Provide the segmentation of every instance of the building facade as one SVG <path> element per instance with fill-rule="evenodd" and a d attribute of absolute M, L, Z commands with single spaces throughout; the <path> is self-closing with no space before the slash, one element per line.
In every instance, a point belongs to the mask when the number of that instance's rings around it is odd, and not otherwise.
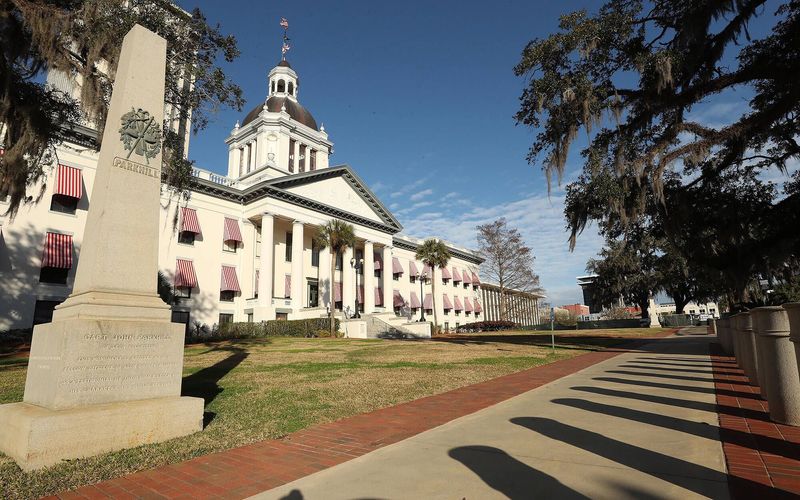
<path fill-rule="evenodd" d="M 479 277 L 480 255 L 469 249 L 447 244 L 453 258 L 445 269 L 429 269 L 413 257 L 422 240 L 401 235 L 402 226 L 349 165 L 329 166 L 333 145 L 327 134 L 298 100 L 299 78 L 288 62 L 282 61 L 268 73 L 266 98 L 237 123 L 226 141 L 229 153 L 226 177 L 200 168 L 194 170 L 188 201 L 162 189 L 159 269 L 173 285 L 177 296 L 172 319 L 189 325 L 279 319 L 298 319 L 325 316 L 330 306 L 349 315 L 357 308 L 367 314 L 391 312 L 412 322 L 424 309 L 431 318 L 435 306 L 440 326 L 448 329 L 484 318 L 485 295 Z M 91 147 L 97 133 L 86 127 L 75 127 L 58 148 L 58 162 L 42 186 L 40 202 L 22 206 L 13 221 L 0 217 L 0 276 L 4 285 L 0 301 L 0 331 L 49 321 L 54 307 L 70 295 L 95 177 L 97 154 Z M 331 253 L 318 247 L 314 238 L 318 228 L 334 218 L 353 224 L 358 243 L 336 259 L 333 276 L 330 271 Z M 0 211 L 5 211 L 6 203 L 0 199 Z M 530 304 L 519 308 L 527 315 Z M 435 282 L 436 300 L 430 295 Z"/>
<path fill-rule="evenodd" d="M 502 312 L 502 301 L 501 288 L 496 285 L 484 282 L 481 287 L 482 302 L 484 306 L 484 320 L 489 321 L 498 321 L 503 320 L 512 321 L 523 326 L 535 325 L 539 323 L 539 301 L 543 296 L 535 293 L 513 290 L 506 290 L 506 305 L 507 313 L 504 318 Z"/>

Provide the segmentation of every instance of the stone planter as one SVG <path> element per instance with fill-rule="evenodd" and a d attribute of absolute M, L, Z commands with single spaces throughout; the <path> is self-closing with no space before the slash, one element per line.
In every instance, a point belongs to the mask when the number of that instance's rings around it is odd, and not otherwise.
<path fill-rule="evenodd" d="M 791 303 L 783 304 L 783 308 L 787 311 L 790 327 L 790 340 L 794 345 L 795 354 L 799 370 L 798 371 L 798 378 L 800 378 L 800 302 Z"/>
<path fill-rule="evenodd" d="M 736 329 L 740 337 L 740 346 L 741 356 L 740 365 L 747 376 L 749 384 L 755 386 L 759 386 L 757 359 L 756 355 L 757 349 L 752 327 L 752 320 L 748 311 L 735 315 L 735 321 Z"/>
<path fill-rule="evenodd" d="M 771 419 L 779 423 L 796 426 L 800 425 L 800 379 L 797 361 L 789 336 L 790 323 L 786 310 L 780 306 L 754 308 L 751 312 L 760 340 L 759 348 L 763 351 L 760 358 L 764 361 L 761 367 L 761 374 L 767 386 L 768 401 Z"/>

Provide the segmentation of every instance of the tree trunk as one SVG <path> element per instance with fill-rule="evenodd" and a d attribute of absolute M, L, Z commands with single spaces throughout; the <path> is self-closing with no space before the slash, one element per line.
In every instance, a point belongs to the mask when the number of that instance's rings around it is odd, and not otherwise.
<path fill-rule="evenodd" d="M 503 322 L 507 320 L 507 300 L 505 292 L 501 285 L 500 292 L 500 318 Z"/>
<path fill-rule="evenodd" d="M 431 272 L 431 276 L 432 282 L 431 286 L 432 292 L 432 305 L 433 309 L 434 321 L 433 330 L 435 331 L 438 325 L 438 317 L 436 308 L 436 304 L 435 295 L 436 297 L 435 288 L 435 281 L 434 277 L 433 266 L 431 266 L 432 271 Z M 432 330 L 432 334 L 434 333 Z M 424 301 L 424 296 L 423 299 Z"/>
<path fill-rule="evenodd" d="M 645 319 L 645 318 L 649 319 L 649 297 L 647 300 L 641 301 L 638 304 L 641 310 L 641 318 Z"/>
<path fill-rule="evenodd" d="M 329 303 L 330 332 L 331 338 L 335 337 L 335 322 L 334 318 L 335 304 L 335 263 L 338 257 L 337 252 L 331 251 L 330 274 Z"/>
<path fill-rule="evenodd" d="M 673 299 L 675 304 L 676 310 L 675 314 L 684 314 L 684 309 L 687 304 L 690 301 L 685 297 L 677 297 L 677 298 L 673 296 Z"/>

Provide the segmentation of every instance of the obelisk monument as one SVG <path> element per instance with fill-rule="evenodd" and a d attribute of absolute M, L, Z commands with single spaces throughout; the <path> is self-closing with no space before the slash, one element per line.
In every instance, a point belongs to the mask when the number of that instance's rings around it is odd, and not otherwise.
<path fill-rule="evenodd" d="M 25 471 L 57 463 L 63 459 L 79 458 L 182 436 L 202 429 L 203 399 L 180 396 L 183 361 L 184 326 L 170 322 L 170 309 L 157 295 L 159 201 L 162 156 L 161 151 L 167 41 L 137 24 L 124 38 L 103 137 L 72 294 L 55 310 L 52 323 L 38 325 L 34 330 L 23 402 L 0 406 L 0 450 L 15 459 Z"/>

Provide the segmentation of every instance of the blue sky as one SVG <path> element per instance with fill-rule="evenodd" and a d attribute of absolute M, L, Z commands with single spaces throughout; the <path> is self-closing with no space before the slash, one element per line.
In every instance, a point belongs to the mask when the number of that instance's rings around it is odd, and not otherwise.
<path fill-rule="evenodd" d="M 228 154 L 224 141 L 236 121 L 266 98 L 266 73 L 280 60 L 281 30 L 278 23 L 281 16 L 289 19 L 292 48 L 287 57 L 300 78 L 299 100 L 326 129 L 336 148 L 330 164 L 346 163 L 353 167 L 405 226 L 404 233 L 419 237 L 438 236 L 458 244 L 475 247 L 475 225 L 503 216 L 521 231 L 536 256 L 535 268 L 550 299 L 557 305 L 582 301 L 575 277 L 584 273 L 586 261 L 600 250 L 602 241 L 592 228 L 583 233 L 574 252 L 568 250 L 563 211 L 564 191 L 556 185 L 548 197 L 546 181 L 539 165 L 529 166 L 525 158 L 535 132 L 515 123 L 513 118 L 525 81 L 512 73 L 524 45 L 533 38 L 547 36 L 557 29 L 559 15 L 580 8 L 597 8 L 599 1 L 538 2 L 497 0 L 491 3 L 471 1 L 405 2 L 255 2 L 240 0 L 178 0 L 184 8 L 200 7 L 210 20 L 237 37 L 242 55 L 225 70 L 242 87 L 247 101 L 244 111 L 221 110 L 207 129 L 191 139 L 190 156 L 199 167 L 225 174 Z M 573 177 L 580 166 L 579 147 L 572 150 L 566 179 Z"/>

